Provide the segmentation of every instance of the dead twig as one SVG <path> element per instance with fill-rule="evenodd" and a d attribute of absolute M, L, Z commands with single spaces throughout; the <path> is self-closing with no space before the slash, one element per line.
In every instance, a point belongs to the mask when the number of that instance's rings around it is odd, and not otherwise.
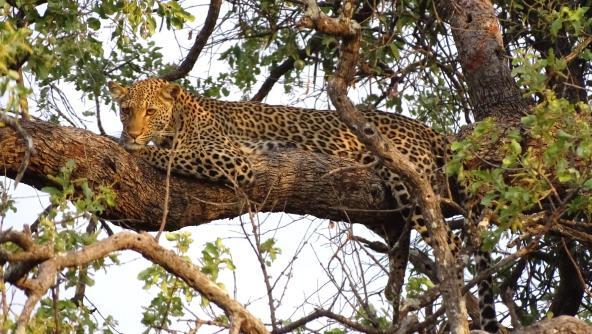
<path fill-rule="evenodd" d="M 25 129 L 23 129 L 18 121 L 14 118 L 7 116 L 4 112 L 0 112 L 0 128 L 3 123 L 11 128 L 20 135 L 25 143 L 25 149 L 24 156 L 21 163 L 17 173 L 14 179 L 14 188 L 16 188 L 23 176 L 28 166 L 30 161 L 31 155 L 36 153 L 33 143 L 32 137 L 28 133 Z"/>

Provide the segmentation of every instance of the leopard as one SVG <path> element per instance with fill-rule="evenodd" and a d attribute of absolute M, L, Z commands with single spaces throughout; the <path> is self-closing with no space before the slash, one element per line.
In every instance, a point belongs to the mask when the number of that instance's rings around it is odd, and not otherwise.
<path fill-rule="evenodd" d="M 238 187 L 246 187 L 256 182 L 251 161 L 254 152 L 267 152 L 290 148 L 345 158 L 373 169 L 383 180 L 401 214 L 429 245 L 429 233 L 420 207 L 416 205 L 414 195 L 402 177 L 382 164 L 380 158 L 373 154 L 341 119 L 336 111 L 311 109 L 249 101 L 225 101 L 194 94 L 175 83 L 156 78 L 149 78 L 138 81 L 127 87 L 115 82 L 109 82 L 107 86 L 113 100 L 119 105 L 120 117 L 123 127 L 120 140 L 125 149 L 142 158 L 154 167 L 212 182 L 221 182 Z M 400 114 L 366 109 L 363 114 L 366 121 L 372 123 L 379 132 L 390 141 L 398 151 L 414 165 L 418 173 L 426 177 L 439 196 L 453 199 L 445 169 L 445 164 L 450 154 L 448 137 L 418 121 Z M 393 276 L 402 279 L 405 271 L 400 264 L 390 263 L 399 273 Z M 449 242 L 452 249 L 457 248 L 458 241 L 450 233 Z M 388 299 L 398 299 L 400 291 L 393 291 Z"/>

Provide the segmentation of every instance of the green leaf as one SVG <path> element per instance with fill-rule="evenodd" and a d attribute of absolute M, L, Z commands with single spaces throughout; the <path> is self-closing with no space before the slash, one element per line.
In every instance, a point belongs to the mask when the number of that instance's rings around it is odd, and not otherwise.
<path fill-rule="evenodd" d="M 41 187 L 41 191 L 49 194 L 53 196 L 60 196 L 62 195 L 62 191 L 61 190 L 51 186 L 46 186 L 42 188 Z"/>
<path fill-rule="evenodd" d="M 271 238 L 269 239 L 268 239 L 260 245 L 259 249 L 262 255 L 263 254 L 269 254 L 271 261 L 272 262 L 276 260 L 277 256 L 277 255 L 281 253 L 281 249 L 277 247 L 275 247 L 275 239 Z M 267 264 L 270 265 L 271 263 Z"/>
<path fill-rule="evenodd" d="M 516 140 L 512 139 L 510 144 L 512 151 L 515 155 L 517 155 L 521 154 L 522 150 L 522 148 L 521 146 Z"/>
<path fill-rule="evenodd" d="M 484 231 L 481 236 L 482 241 L 481 250 L 487 252 L 491 252 L 495 247 L 500 238 L 503 231 L 503 228 L 499 228 L 493 231 Z"/>
<path fill-rule="evenodd" d="M 583 139 L 577 147 L 576 150 L 576 154 L 580 157 L 587 159 L 591 158 L 592 156 L 592 139 L 587 137 L 585 138 L 583 138 Z"/>
<path fill-rule="evenodd" d="M 521 118 L 521 123 L 526 127 L 533 127 L 536 121 L 536 116 L 534 115 L 528 115 Z"/>
<path fill-rule="evenodd" d="M 17 71 L 11 69 L 7 71 L 7 75 L 10 79 L 14 80 L 18 80 L 19 79 L 19 75 Z"/>
<path fill-rule="evenodd" d="M 295 69 L 301 71 L 303 68 L 304 70 L 305 62 L 303 60 L 299 59 L 295 61 L 294 66 Z"/>
<path fill-rule="evenodd" d="M 392 43 L 388 44 L 392 55 L 395 60 L 400 60 L 401 56 L 400 55 L 400 51 L 398 45 L 395 43 Z"/>
<path fill-rule="evenodd" d="M 343 334 L 347 333 L 346 331 L 342 329 L 334 328 L 335 329 L 331 329 L 324 331 L 324 334 Z"/>
<path fill-rule="evenodd" d="M 497 194 L 493 193 L 487 193 L 489 194 L 485 195 L 481 201 L 481 204 L 485 206 L 490 206 L 493 201 L 493 200 L 497 198 Z"/>
<path fill-rule="evenodd" d="M 564 183 L 566 183 L 572 181 L 574 179 L 572 175 L 569 173 L 561 173 L 558 177 L 559 182 Z"/>
<path fill-rule="evenodd" d="M 96 19 L 97 18 L 90 17 L 87 21 L 88 26 L 95 31 L 100 29 L 101 25 L 101 24 L 100 20 Z"/>
<path fill-rule="evenodd" d="M 574 136 L 568 133 L 562 129 L 559 129 L 557 132 L 557 137 L 560 139 L 566 140 L 570 140 L 574 138 Z"/>
<path fill-rule="evenodd" d="M 466 145 L 467 146 L 466 142 L 462 141 L 456 141 L 451 144 L 451 150 L 455 152 L 458 151 L 465 149 Z"/>

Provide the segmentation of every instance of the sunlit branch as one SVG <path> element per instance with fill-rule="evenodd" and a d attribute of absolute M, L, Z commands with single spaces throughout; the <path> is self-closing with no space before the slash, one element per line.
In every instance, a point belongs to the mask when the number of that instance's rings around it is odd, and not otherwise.
<path fill-rule="evenodd" d="M 202 28 L 198 35 L 197 35 L 194 43 L 186 57 L 178 67 L 173 72 L 162 75 L 160 78 L 171 81 L 182 78 L 188 74 L 193 68 L 201 52 L 205 46 L 211 34 L 213 33 L 220 11 L 222 0 L 211 0 L 206 19 Z"/>
<path fill-rule="evenodd" d="M 29 254 L 29 258 L 43 258 L 37 274 L 34 278 L 24 278 L 12 283 L 27 292 L 28 299 L 18 320 L 18 326 L 17 333 L 23 333 L 33 310 L 40 298 L 54 285 L 57 274 L 64 268 L 80 267 L 85 266 L 94 261 L 105 257 L 114 252 L 124 250 L 133 250 L 139 253 L 148 260 L 163 267 L 168 272 L 180 278 L 187 284 L 224 311 L 231 320 L 231 325 L 244 333 L 261 334 L 269 333 L 263 323 L 228 295 L 226 291 L 213 282 L 194 265 L 181 256 L 163 247 L 150 235 L 146 233 L 121 232 L 93 244 L 77 250 L 55 254 L 51 245 L 39 246 L 35 244 L 28 233 L 9 231 L 0 233 L 0 242 L 13 241 L 24 249 L 23 254 Z M 0 260 L 10 262 L 19 260 L 7 254 L 0 254 Z"/>

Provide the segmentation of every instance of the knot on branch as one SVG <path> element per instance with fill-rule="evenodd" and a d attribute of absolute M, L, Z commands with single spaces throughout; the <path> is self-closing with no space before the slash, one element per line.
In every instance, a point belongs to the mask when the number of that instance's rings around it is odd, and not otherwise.
<path fill-rule="evenodd" d="M 349 7 L 344 5 L 347 10 L 338 18 L 331 18 L 322 13 L 315 0 L 306 0 L 307 7 L 306 11 L 302 19 L 297 23 L 297 27 L 302 28 L 314 29 L 319 32 L 339 37 L 353 37 L 359 34 L 361 27 L 356 21 L 351 19 L 351 15 L 354 7 L 349 4 Z"/>

